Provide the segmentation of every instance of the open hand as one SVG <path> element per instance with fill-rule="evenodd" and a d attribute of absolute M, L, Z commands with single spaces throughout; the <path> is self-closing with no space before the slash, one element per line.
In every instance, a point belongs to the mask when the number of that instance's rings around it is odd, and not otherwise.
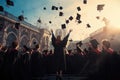
<path fill-rule="evenodd" d="M 51 28 L 51 33 L 53 33 L 53 30 Z"/>
<path fill-rule="evenodd" d="M 70 29 L 69 32 L 70 34 L 72 31 L 72 29 Z"/>

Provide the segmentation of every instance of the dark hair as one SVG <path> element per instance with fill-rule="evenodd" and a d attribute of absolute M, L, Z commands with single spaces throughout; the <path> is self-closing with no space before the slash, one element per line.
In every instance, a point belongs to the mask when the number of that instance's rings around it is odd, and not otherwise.
<path fill-rule="evenodd" d="M 92 44 L 92 47 L 96 49 L 97 47 L 98 49 L 98 45 L 94 44 Z"/>
<path fill-rule="evenodd" d="M 102 43 L 106 48 L 110 48 L 110 42 L 108 40 L 104 39 L 103 41 L 102 39 Z"/>
<path fill-rule="evenodd" d="M 12 43 L 12 47 L 15 48 L 18 46 L 18 42 L 17 41 L 13 41 Z"/>
<path fill-rule="evenodd" d="M 90 42 L 92 46 L 92 47 L 96 49 L 97 48 L 99 43 L 98 42 L 96 39 L 92 39 L 91 41 L 90 39 Z"/>
<path fill-rule="evenodd" d="M 23 45 L 23 48 L 27 51 L 30 49 L 25 45 Z"/>
<path fill-rule="evenodd" d="M 38 43 L 35 47 L 37 50 L 39 47 Z"/>

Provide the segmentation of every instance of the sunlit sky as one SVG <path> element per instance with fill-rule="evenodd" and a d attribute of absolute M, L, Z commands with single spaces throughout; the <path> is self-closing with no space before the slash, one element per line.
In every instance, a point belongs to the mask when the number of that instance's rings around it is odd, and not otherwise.
<path fill-rule="evenodd" d="M 66 25 L 66 30 L 73 29 L 73 31 L 70 36 L 71 39 L 76 40 L 81 40 L 89 36 L 90 33 L 93 32 L 98 29 L 104 26 L 105 25 L 103 21 L 102 20 L 103 17 L 105 17 L 109 20 L 111 24 L 117 27 L 120 27 L 120 0 L 87 0 L 87 4 L 83 4 L 83 0 L 10 0 L 14 2 L 14 6 L 7 6 L 5 0 L 0 0 L 0 5 L 2 5 L 7 12 L 14 14 L 12 15 L 18 16 L 22 14 L 22 11 L 24 11 L 23 15 L 28 18 L 24 20 L 36 26 L 38 26 L 37 21 L 40 18 L 42 22 L 42 24 L 38 24 L 42 27 L 40 28 L 45 28 L 52 29 L 55 31 L 56 29 L 60 29 L 61 28 L 61 24 L 64 24 L 65 22 L 69 17 L 69 16 L 73 16 L 75 19 L 77 13 L 81 14 L 81 19 L 82 23 L 80 24 L 79 24 L 73 19 L 70 23 Z M 52 5 L 57 7 L 62 6 L 63 8 L 63 10 L 61 10 L 55 11 L 51 10 Z M 101 12 L 97 11 L 97 5 L 99 4 L 105 4 L 102 11 Z M 64 13 L 64 16 L 60 17 L 59 14 L 60 11 Z M 81 7 L 81 11 L 77 11 L 76 7 L 77 7 L 79 6 Z M 91 28 L 87 28 L 85 25 L 89 23 L 91 26 Z M 100 20 L 96 19 L 96 16 L 100 16 Z M 52 24 L 49 24 L 49 21 L 52 21 Z M 45 7 L 46 7 L 46 10 L 42 9 Z M 44 25 L 46 26 L 43 26 Z"/>

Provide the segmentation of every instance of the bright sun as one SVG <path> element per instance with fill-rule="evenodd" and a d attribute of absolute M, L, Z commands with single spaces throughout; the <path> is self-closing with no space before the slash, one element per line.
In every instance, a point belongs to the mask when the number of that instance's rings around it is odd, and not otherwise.
<path fill-rule="evenodd" d="M 115 2 L 116 3 L 111 3 L 107 4 L 104 11 L 103 10 L 103 15 L 108 18 L 108 19 L 110 22 L 110 24 L 117 28 L 120 28 L 120 8 L 118 7 L 120 7 L 119 3 Z"/>

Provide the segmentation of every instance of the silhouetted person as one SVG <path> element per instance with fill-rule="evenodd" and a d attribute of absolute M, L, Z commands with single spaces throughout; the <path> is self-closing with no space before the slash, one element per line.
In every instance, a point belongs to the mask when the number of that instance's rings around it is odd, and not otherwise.
<path fill-rule="evenodd" d="M 114 51 L 111 47 L 111 46 L 110 42 L 106 39 L 105 39 L 103 40 L 102 41 L 102 51 L 103 53 L 112 54 L 114 53 Z"/>
<path fill-rule="evenodd" d="M 56 65 L 56 74 L 60 76 L 62 75 L 62 73 L 65 69 L 65 64 L 64 53 L 64 49 L 66 46 L 68 39 L 69 36 L 72 30 L 70 30 L 66 37 L 65 36 L 63 40 L 61 40 L 61 36 L 59 34 L 56 38 L 54 35 L 53 30 L 51 30 L 52 34 L 52 44 L 54 47 L 55 63 Z"/>
<path fill-rule="evenodd" d="M 31 65 L 31 74 L 33 79 L 42 77 L 43 75 L 43 66 L 42 55 L 40 51 L 39 50 L 39 45 L 36 45 L 34 50 L 31 56 L 31 61 L 30 59 Z"/>
<path fill-rule="evenodd" d="M 78 43 L 76 43 L 77 54 L 78 53 L 81 55 L 85 55 L 85 54 L 82 48 L 80 47 L 83 46 Z"/>
<path fill-rule="evenodd" d="M 11 46 L 7 51 L 5 55 L 5 78 L 4 76 L 5 80 L 13 80 L 14 78 L 15 76 L 16 78 L 16 74 L 13 72 L 15 72 L 14 68 L 18 55 L 18 49 L 17 51 L 18 46 L 18 42 L 17 41 L 13 41 L 15 42 L 12 42 Z"/>
<path fill-rule="evenodd" d="M 111 80 L 120 79 L 119 75 L 120 73 L 120 67 L 119 69 L 120 65 L 120 55 L 116 54 L 118 53 L 116 52 L 111 48 L 111 44 L 109 40 L 105 39 L 103 40 L 102 41 L 102 57 L 101 55 L 102 59 L 100 65 L 101 65 L 99 69 L 100 73 L 99 71 L 100 75 L 104 75 L 105 78 Z"/>
<path fill-rule="evenodd" d="M 94 73 L 96 71 L 97 67 L 96 66 L 96 62 L 98 58 L 101 53 L 101 51 L 99 49 L 98 44 L 99 44 L 96 39 L 91 39 L 89 45 L 89 47 L 87 57 L 88 58 L 87 63 L 87 68 L 84 70 L 87 70 L 87 73 L 90 74 Z"/>
<path fill-rule="evenodd" d="M 106 40 L 102 40 L 102 54 L 100 56 L 97 60 L 97 66 L 98 70 L 90 77 L 90 80 L 117 80 L 115 79 L 119 80 L 120 78 L 119 73 L 120 75 L 120 67 L 119 69 L 120 65 L 120 55 L 119 55 L 109 46 L 111 45 L 110 42 L 111 41 L 109 41 L 105 39 Z"/>
<path fill-rule="evenodd" d="M 3 74 L 4 64 L 4 53 L 5 55 L 2 44 L 0 42 L 0 80 L 3 78 Z"/>
<path fill-rule="evenodd" d="M 31 72 L 30 68 L 31 70 L 30 63 L 30 59 L 31 53 L 30 55 L 29 49 L 25 44 L 23 47 L 23 53 L 21 57 L 21 63 L 23 63 L 19 66 L 21 66 L 22 74 L 20 74 L 24 77 L 23 78 L 22 80 L 31 80 Z"/>

